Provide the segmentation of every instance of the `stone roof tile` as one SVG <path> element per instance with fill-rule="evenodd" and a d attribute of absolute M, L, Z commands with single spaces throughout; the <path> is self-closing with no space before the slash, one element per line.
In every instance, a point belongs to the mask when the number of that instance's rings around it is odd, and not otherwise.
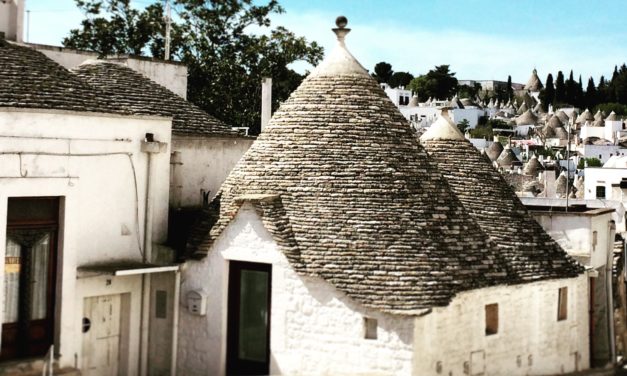
<path fill-rule="evenodd" d="M 125 109 L 113 106 L 110 101 L 95 89 L 91 87 L 64 68 L 41 53 L 29 47 L 16 44 L 0 39 L 0 107 L 34 108 L 88 112 L 115 113 L 129 113 Z"/>
<path fill-rule="evenodd" d="M 268 125 L 235 167 L 221 188 L 220 217 L 197 251 L 205 252 L 235 216 L 244 202 L 251 202 L 298 274 L 321 277 L 366 307 L 394 313 L 415 314 L 418 310 L 447 305 L 457 292 L 489 285 L 512 282 L 513 277 L 504 259 L 465 211 L 434 164 L 416 139 L 410 126 L 379 86 L 354 59 L 341 42 L 332 54 L 334 63 L 322 63 L 277 110 Z M 263 196 L 273 199 L 254 199 Z"/>
<path fill-rule="evenodd" d="M 187 135 L 228 136 L 238 136 L 238 132 L 227 125 L 169 90 L 130 68 L 119 63 L 100 60 L 90 60 L 71 70 L 77 77 L 105 93 L 104 97 L 111 101 L 115 107 L 128 109 L 133 115 L 150 115 L 167 116 L 173 118 L 172 130 L 174 134 Z"/>

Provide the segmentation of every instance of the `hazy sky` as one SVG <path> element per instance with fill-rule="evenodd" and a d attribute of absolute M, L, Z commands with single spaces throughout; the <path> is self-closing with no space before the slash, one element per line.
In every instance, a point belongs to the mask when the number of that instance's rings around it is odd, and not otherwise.
<path fill-rule="evenodd" d="M 597 83 L 599 76 L 611 74 L 613 67 L 627 61 L 627 1 L 579 0 L 575 1 L 557 0 L 446 0 L 395 1 L 369 0 L 278 0 L 287 12 L 273 17 L 274 26 L 281 25 L 308 39 L 317 41 L 329 51 L 336 41 L 330 30 L 334 25 L 335 17 L 341 14 L 347 16 L 352 33 L 347 37 L 347 45 L 355 57 L 369 70 L 379 61 L 389 62 L 395 71 L 408 71 L 415 75 L 424 73 L 435 65 L 450 64 L 458 79 L 490 79 L 505 80 L 510 73 L 514 82 L 525 83 L 535 66 L 543 82 L 548 74 L 563 70 L 567 76 L 572 68 L 576 77 L 581 73 L 585 85 L 591 74 Z M 70 29 L 78 26 L 83 16 L 76 8 L 73 0 L 27 0 L 27 9 L 31 10 L 29 38 L 31 42 L 58 45 Z M 133 0 L 138 7 L 154 2 L 149 0 Z M 306 65 L 300 64 L 294 67 L 302 72 Z"/>

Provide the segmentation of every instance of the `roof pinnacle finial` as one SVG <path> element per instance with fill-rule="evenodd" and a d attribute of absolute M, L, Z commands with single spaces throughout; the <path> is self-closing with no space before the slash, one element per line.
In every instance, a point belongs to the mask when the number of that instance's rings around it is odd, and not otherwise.
<path fill-rule="evenodd" d="M 346 26 L 348 22 L 347 18 L 344 16 L 337 16 L 335 24 L 336 22 L 337 28 L 332 29 L 336 35 L 338 40 L 342 45 L 346 36 L 351 30 L 352 29 L 346 28 Z"/>

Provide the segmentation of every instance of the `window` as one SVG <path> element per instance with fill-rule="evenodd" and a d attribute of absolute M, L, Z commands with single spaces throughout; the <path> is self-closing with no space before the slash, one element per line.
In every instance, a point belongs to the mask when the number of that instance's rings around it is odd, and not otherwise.
<path fill-rule="evenodd" d="M 489 304 L 485 306 L 485 332 L 486 336 L 496 334 L 498 331 L 498 304 Z"/>
<path fill-rule="evenodd" d="M 377 339 L 377 320 L 373 318 L 364 317 L 364 331 L 365 333 L 364 338 L 367 339 Z"/>
<path fill-rule="evenodd" d="M 596 198 L 606 198 L 606 191 L 605 186 L 597 186 L 596 189 Z"/>
<path fill-rule="evenodd" d="M 557 320 L 559 321 L 566 320 L 567 318 L 567 303 L 568 305 L 567 298 L 568 296 L 567 287 L 561 287 L 563 288 L 559 288 L 558 297 L 558 311 Z"/>

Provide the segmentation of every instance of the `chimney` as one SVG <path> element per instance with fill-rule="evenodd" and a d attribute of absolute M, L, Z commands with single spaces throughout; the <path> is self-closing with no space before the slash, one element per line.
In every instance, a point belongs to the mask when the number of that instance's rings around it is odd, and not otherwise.
<path fill-rule="evenodd" d="M 20 43 L 23 42 L 23 33 L 24 27 L 23 23 L 24 19 L 24 0 L 0 0 L 0 32 L 4 32 L 6 40 L 15 41 Z"/>
<path fill-rule="evenodd" d="M 271 110 L 272 102 L 272 79 L 267 77 L 262 79 L 262 88 L 261 99 L 262 103 L 261 112 L 261 132 L 265 129 L 269 122 L 272 114 L 272 108 Z"/>

